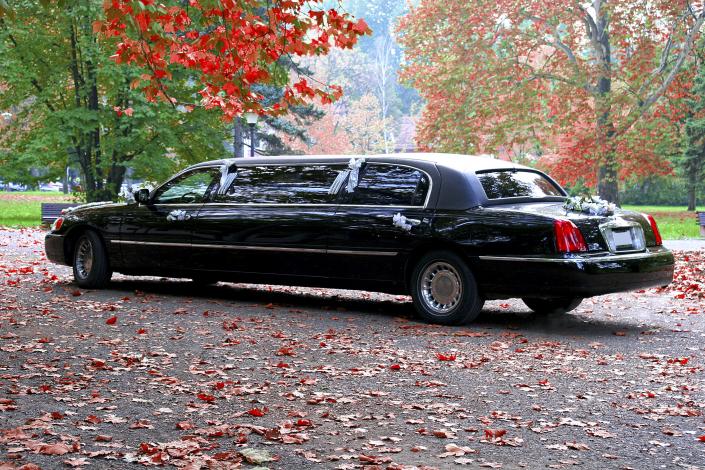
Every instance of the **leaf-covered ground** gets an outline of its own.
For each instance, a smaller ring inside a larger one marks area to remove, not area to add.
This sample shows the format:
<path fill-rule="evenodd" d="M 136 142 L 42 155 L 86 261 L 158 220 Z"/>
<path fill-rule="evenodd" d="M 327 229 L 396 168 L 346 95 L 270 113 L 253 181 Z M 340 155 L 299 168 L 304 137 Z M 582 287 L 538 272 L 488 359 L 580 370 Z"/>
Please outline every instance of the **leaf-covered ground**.
<path fill-rule="evenodd" d="M 0 468 L 136 468 L 143 466 L 222 469 L 263 467 L 289 469 L 324 468 L 635 468 L 705 468 L 705 318 L 703 293 L 704 253 L 679 253 L 677 282 L 669 289 L 600 297 L 585 302 L 574 314 L 550 318 L 535 317 L 516 301 L 491 301 L 476 324 L 453 328 L 416 323 L 407 298 L 355 292 L 223 284 L 202 290 L 182 281 L 117 277 L 108 291 L 85 291 L 70 284 L 70 269 L 49 264 L 43 257 L 42 231 L 0 231 Z"/>

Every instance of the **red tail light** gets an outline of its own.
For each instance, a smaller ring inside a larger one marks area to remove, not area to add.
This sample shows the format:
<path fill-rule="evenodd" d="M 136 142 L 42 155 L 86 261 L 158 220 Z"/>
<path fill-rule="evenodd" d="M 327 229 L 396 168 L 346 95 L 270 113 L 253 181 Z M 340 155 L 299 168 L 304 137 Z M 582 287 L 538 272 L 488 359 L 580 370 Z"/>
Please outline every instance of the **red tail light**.
<path fill-rule="evenodd" d="M 652 216 L 648 214 L 644 214 L 642 215 L 646 218 L 650 225 L 654 234 L 655 238 L 655 243 L 657 246 L 661 246 L 663 244 L 662 237 L 660 233 L 656 222 L 653 216 Z"/>
<path fill-rule="evenodd" d="M 554 221 L 554 229 L 556 240 L 556 247 L 559 252 L 564 253 L 580 252 L 587 251 L 588 249 L 582 234 L 576 225 L 572 221 L 558 219 Z"/>
<path fill-rule="evenodd" d="M 51 231 L 56 231 L 60 230 L 64 220 L 63 217 L 58 217 L 54 222 L 51 227 Z"/>

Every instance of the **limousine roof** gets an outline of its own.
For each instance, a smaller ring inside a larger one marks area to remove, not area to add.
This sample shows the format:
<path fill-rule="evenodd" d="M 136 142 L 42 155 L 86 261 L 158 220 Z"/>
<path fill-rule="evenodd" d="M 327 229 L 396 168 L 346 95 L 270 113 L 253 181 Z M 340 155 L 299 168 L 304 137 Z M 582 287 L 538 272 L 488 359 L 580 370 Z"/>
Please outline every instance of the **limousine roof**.
<path fill-rule="evenodd" d="M 252 166 L 271 164 L 291 165 L 296 164 L 347 164 L 351 158 L 364 158 L 366 162 L 393 163 L 412 166 L 428 173 L 433 181 L 428 206 L 448 210 L 460 210 L 487 204 L 488 200 L 475 173 L 489 170 L 524 169 L 536 171 L 528 167 L 485 155 L 467 155 L 432 153 L 400 153 L 398 154 L 372 155 L 300 156 L 251 157 L 210 161 L 193 165 L 188 169 L 218 165 Z"/>

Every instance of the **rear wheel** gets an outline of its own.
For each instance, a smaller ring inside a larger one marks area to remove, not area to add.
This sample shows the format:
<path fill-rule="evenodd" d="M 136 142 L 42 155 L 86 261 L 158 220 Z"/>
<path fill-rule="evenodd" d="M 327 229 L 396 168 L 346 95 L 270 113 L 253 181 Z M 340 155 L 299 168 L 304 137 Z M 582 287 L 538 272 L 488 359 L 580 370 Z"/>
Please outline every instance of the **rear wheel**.
<path fill-rule="evenodd" d="M 522 300 L 528 308 L 538 314 L 557 314 L 570 312 L 579 306 L 583 300 L 582 298 L 568 297 L 561 297 L 559 298 L 523 298 Z"/>
<path fill-rule="evenodd" d="M 414 305 L 419 317 L 428 322 L 449 325 L 458 325 L 472 321 L 478 317 L 484 304 L 484 300 L 478 290 L 474 276 L 464 261 L 454 253 L 449 251 L 435 251 L 427 254 L 420 259 L 415 267 L 411 277 L 411 293 Z"/>
<path fill-rule="evenodd" d="M 92 231 L 87 231 L 79 236 L 74 246 L 73 259 L 73 272 L 75 281 L 81 288 L 101 288 L 108 284 L 112 275 L 109 266 L 109 262 L 105 248 L 98 234 Z"/>

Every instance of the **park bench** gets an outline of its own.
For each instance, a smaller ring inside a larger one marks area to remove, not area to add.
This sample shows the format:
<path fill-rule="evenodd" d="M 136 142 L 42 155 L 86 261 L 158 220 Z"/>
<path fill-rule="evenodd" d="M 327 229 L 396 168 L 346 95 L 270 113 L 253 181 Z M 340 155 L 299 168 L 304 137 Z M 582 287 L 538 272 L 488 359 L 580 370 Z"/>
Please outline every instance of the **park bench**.
<path fill-rule="evenodd" d="M 700 235 L 701 237 L 705 237 L 705 212 L 698 212 L 696 213 L 697 219 L 697 221 L 700 228 Z"/>
<path fill-rule="evenodd" d="M 51 224 L 62 214 L 62 210 L 80 205 L 80 203 L 41 203 L 41 220 L 42 224 Z"/>

